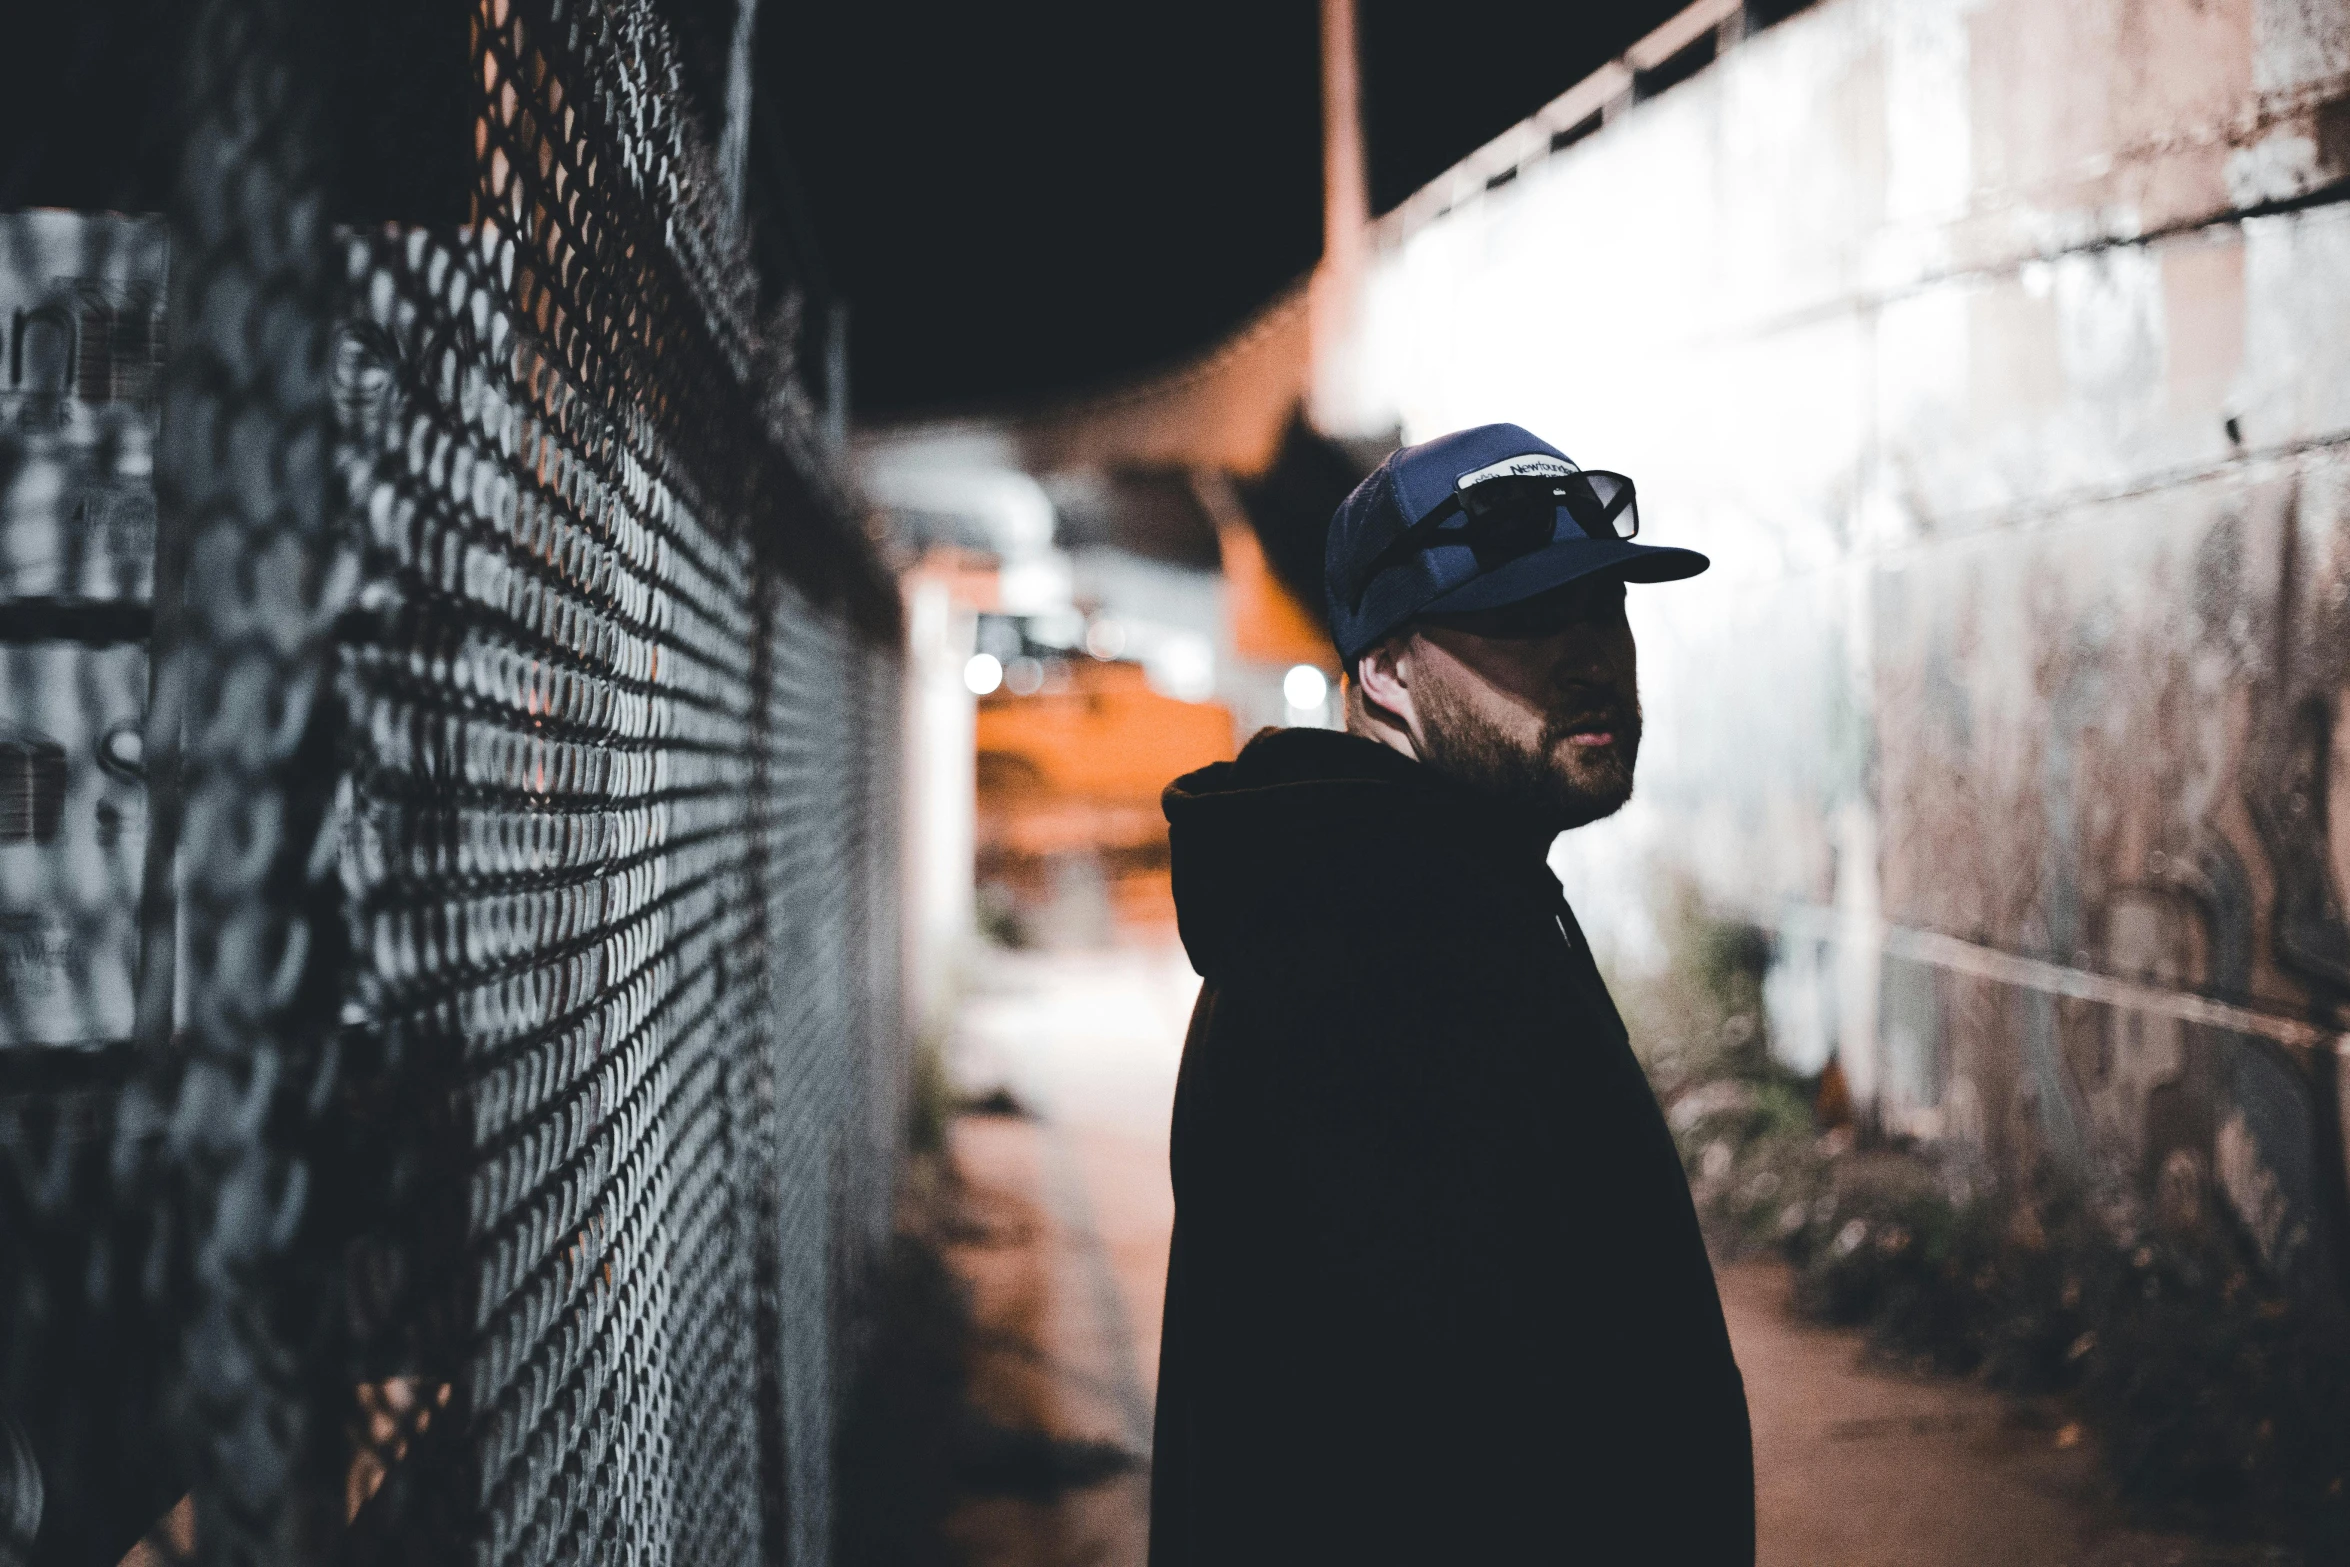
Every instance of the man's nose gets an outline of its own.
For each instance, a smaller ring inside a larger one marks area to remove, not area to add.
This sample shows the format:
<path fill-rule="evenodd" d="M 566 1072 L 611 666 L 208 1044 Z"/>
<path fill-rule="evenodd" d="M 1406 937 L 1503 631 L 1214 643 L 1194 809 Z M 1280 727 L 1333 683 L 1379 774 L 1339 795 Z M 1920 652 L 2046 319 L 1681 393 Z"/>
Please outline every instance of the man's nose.
<path fill-rule="evenodd" d="M 1616 659 L 1607 639 L 1595 634 L 1572 631 L 1564 634 L 1551 660 L 1551 681 L 1563 691 L 1591 688 L 1613 688 L 1617 683 Z"/>

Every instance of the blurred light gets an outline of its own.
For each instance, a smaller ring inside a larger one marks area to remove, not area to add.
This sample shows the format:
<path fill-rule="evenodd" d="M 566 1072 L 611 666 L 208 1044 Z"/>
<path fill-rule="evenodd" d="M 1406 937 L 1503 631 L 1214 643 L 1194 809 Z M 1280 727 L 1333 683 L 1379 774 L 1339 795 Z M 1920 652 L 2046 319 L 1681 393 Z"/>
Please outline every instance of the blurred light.
<path fill-rule="evenodd" d="M 1036 693 L 1044 685 L 1045 671 L 1043 664 L 1037 659 L 1025 656 L 1013 659 L 1005 668 L 1003 678 L 1005 689 L 1012 694 L 1024 696 Z"/>
<path fill-rule="evenodd" d="M 977 617 L 975 636 L 976 650 L 994 655 L 1007 664 L 1019 656 L 1022 648 L 1020 624 L 1015 618 L 996 614 L 982 614 Z"/>
<path fill-rule="evenodd" d="M 1044 555 L 1004 561 L 998 571 L 998 593 L 1001 612 L 1016 616 L 1044 615 L 1067 603 L 1071 590 L 1071 569 L 1067 557 L 1056 552 Z"/>
<path fill-rule="evenodd" d="M 1322 671 L 1311 665 L 1300 664 L 1291 668 L 1283 679 L 1283 691 L 1288 706 L 1299 710 L 1318 711 L 1327 696 L 1328 682 Z"/>
<path fill-rule="evenodd" d="M 964 666 L 964 683 L 975 695 L 984 696 L 993 693 L 1004 681 L 1004 666 L 994 655 L 982 652 L 974 654 Z"/>
<path fill-rule="evenodd" d="M 1075 609 L 1064 606 L 1058 609 L 1039 613 L 1027 620 L 1027 633 L 1030 640 L 1044 646 L 1063 649 L 1076 647 L 1085 635 L 1084 617 Z"/>
<path fill-rule="evenodd" d="M 1145 675 L 1153 689 L 1178 700 L 1195 703 L 1205 701 L 1215 692 L 1215 652 L 1207 637 L 1191 633 L 1178 633 L 1162 637 L 1143 656 Z"/>
<path fill-rule="evenodd" d="M 1091 655 L 1100 660 L 1114 660 L 1125 650 L 1127 639 L 1125 627 L 1117 620 L 1106 617 L 1097 617 L 1088 626 L 1085 635 L 1085 647 Z"/>

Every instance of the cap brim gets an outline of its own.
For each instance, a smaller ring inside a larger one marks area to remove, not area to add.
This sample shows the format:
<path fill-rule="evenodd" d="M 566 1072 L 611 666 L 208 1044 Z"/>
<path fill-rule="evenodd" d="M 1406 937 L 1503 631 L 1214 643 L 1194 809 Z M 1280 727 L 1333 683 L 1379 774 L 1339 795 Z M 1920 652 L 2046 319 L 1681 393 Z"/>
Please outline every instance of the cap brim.
<path fill-rule="evenodd" d="M 1654 583 L 1691 578 L 1711 566 L 1708 556 L 1687 548 L 1643 545 L 1629 540 L 1564 539 L 1482 574 L 1421 606 L 1414 614 L 1464 613 L 1514 604 L 1585 577 L 1607 574 L 1629 582 Z"/>

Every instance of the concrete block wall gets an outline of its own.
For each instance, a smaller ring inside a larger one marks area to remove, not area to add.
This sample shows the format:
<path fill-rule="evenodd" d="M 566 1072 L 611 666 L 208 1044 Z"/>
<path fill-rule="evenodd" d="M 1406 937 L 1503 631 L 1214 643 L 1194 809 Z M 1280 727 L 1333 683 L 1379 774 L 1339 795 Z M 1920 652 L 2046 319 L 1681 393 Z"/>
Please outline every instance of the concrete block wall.
<path fill-rule="evenodd" d="M 1636 801 L 1618 819 L 1563 840 L 1558 859 L 1587 922 L 1627 965 L 1656 959 L 1655 891 L 1677 877 L 1777 935 L 1771 1018 L 1776 1047 L 1807 1068 L 1838 1052 L 1858 1094 L 1887 1127 L 1941 1140 L 2004 1179 L 2056 1162 L 2152 1213 L 2240 1222 L 2282 1275 L 2332 1278 L 2342 1263 L 2343 1002 L 2350 999 L 2350 762 L 2333 736 L 2350 665 L 2350 12 L 2347 0 L 1830 0 L 1730 46 L 1712 66 L 1551 152 L 1538 136 L 1506 181 L 1458 181 L 1384 220 L 1349 350 L 1355 417 L 1415 439 L 1492 418 L 1526 423 L 1584 462 L 1633 474 L 1650 534 L 1710 551 L 1716 568 L 1693 584 L 1634 590 L 1649 729 Z"/>

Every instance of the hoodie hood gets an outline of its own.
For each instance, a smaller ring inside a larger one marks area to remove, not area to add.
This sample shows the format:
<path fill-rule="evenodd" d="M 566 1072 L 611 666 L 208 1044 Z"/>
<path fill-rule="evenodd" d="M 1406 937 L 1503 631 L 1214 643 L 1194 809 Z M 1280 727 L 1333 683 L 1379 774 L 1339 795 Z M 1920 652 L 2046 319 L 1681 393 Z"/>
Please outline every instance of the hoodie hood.
<path fill-rule="evenodd" d="M 1523 889 L 1529 897 L 1556 898 L 1558 889 L 1543 860 L 1555 833 L 1526 813 L 1454 782 L 1410 757 L 1361 736 L 1318 729 L 1267 729 L 1236 757 L 1178 778 L 1162 795 L 1170 830 L 1173 888 L 1182 939 L 1195 970 L 1210 978 L 1252 961 L 1292 963 L 1351 932 L 1407 937 L 1461 897 L 1490 900 L 1497 886 Z"/>

